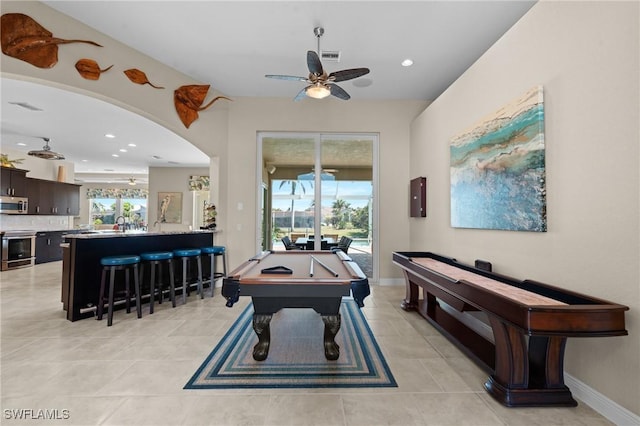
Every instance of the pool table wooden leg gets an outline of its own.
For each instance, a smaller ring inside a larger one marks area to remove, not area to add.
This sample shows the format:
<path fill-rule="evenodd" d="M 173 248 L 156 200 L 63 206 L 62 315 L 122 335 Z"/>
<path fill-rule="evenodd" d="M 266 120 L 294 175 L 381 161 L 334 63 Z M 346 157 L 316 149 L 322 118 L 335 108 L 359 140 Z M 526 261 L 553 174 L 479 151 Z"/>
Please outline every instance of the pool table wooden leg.
<path fill-rule="evenodd" d="M 253 314 L 253 327 L 256 334 L 258 336 L 259 342 L 254 346 L 253 355 L 254 360 L 258 361 L 262 361 L 266 359 L 268 355 L 270 343 L 270 322 L 272 318 L 272 314 Z"/>
<path fill-rule="evenodd" d="M 322 315 L 322 318 L 325 325 L 324 334 L 324 341 L 325 357 L 329 360 L 337 360 L 340 354 L 339 345 L 335 342 L 335 338 L 341 326 L 341 317 L 339 313 L 336 315 Z"/>

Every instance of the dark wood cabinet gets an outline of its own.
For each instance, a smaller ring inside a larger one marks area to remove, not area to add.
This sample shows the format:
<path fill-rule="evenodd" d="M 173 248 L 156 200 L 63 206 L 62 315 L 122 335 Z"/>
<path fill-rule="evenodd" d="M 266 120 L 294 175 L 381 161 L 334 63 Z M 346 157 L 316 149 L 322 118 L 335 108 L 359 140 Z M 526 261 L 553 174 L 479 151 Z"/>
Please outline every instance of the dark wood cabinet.
<path fill-rule="evenodd" d="M 426 177 L 419 177 L 410 181 L 410 217 L 426 217 Z"/>
<path fill-rule="evenodd" d="M 1 168 L 0 195 L 24 197 L 27 195 L 27 180 L 26 176 L 27 170 L 3 167 Z"/>
<path fill-rule="evenodd" d="M 28 214 L 38 215 L 39 214 L 45 215 L 46 214 L 52 214 L 53 206 L 53 202 L 52 181 L 48 181 L 39 179 L 28 178 L 28 195 L 29 203 Z"/>
<path fill-rule="evenodd" d="M 41 215 L 59 215 L 74 216 L 79 214 L 79 201 L 80 197 L 79 190 L 80 185 L 32 178 L 27 178 L 28 186 L 29 209 L 28 214 Z"/>
<path fill-rule="evenodd" d="M 67 231 L 48 231 L 46 232 L 38 232 L 36 235 L 36 258 L 35 263 L 38 264 L 49 262 L 62 260 L 63 255 L 63 251 L 60 245 L 64 242 L 63 235 L 69 232 Z"/>
<path fill-rule="evenodd" d="M 73 216 L 78 216 L 80 213 L 80 186 L 73 184 L 63 184 L 66 186 L 67 202 L 67 214 Z"/>

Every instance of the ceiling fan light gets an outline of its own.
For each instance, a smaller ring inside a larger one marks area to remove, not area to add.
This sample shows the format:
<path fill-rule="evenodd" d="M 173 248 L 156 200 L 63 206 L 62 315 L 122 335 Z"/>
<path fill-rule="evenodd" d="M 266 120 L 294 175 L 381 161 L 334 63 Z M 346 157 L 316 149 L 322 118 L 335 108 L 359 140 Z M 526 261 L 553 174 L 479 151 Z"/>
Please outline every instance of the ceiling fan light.
<path fill-rule="evenodd" d="M 320 85 L 315 85 L 313 86 L 309 86 L 305 91 L 307 96 L 317 99 L 321 99 L 325 98 L 331 94 L 330 90 L 326 86 Z"/>
<path fill-rule="evenodd" d="M 65 155 L 52 151 L 49 145 L 49 138 L 43 138 L 45 144 L 41 150 L 37 150 L 29 151 L 28 155 L 43 159 L 50 160 L 65 160 Z"/>

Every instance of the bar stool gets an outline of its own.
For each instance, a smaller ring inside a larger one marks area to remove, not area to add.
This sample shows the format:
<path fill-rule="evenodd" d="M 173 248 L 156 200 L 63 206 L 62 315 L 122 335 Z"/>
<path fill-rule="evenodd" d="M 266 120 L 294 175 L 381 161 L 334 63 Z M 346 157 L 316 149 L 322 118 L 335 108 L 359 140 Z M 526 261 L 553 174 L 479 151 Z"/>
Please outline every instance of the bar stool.
<path fill-rule="evenodd" d="M 114 295 L 115 279 L 116 271 L 124 270 L 125 276 L 125 291 L 126 295 L 125 303 L 127 313 L 130 313 L 130 284 L 129 273 L 133 267 L 136 301 L 137 317 L 141 319 L 140 287 L 138 277 L 138 266 L 140 262 L 140 257 L 136 255 L 120 255 L 118 256 L 110 256 L 101 258 L 101 265 L 103 266 L 101 279 L 99 300 L 97 310 L 97 319 L 102 320 L 104 305 L 104 295 L 106 283 L 106 276 L 109 272 L 108 318 L 107 326 L 111 326 L 113 322 Z"/>
<path fill-rule="evenodd" d="M 159 296 L 159 303 L 162 303 L 163 299 L 162 267 L 163 263 L 167 264 L 170 281 L 170 299 L 174 308 L 176 306 L 175 297 L 174 270 L 172 259 L 173 259 L 173 252 L 148 252 L 140 254 L 141 261 L 140 274 L 140 283 L 144 283 L 143 278 L 145 264 L 149 264 L 150 268 L 150 296 L 149 313 L 153 314 L 154 310 L 156 275 L 156 268 L 157 270 L 157 280 Z"/>
<path fill-rule="evenodd" d="M 214 295 L 215 281 L 217 278 L 226 277 L 227 271 L 226 250 L 224 246 L 209 246 L 205 247 L 200 248 L 202 255 L 208 255 L 210 262 L 210 276 L 202 283 L 208 282 L 210 283 L 211 291 L 211 297 L 215 296 Z M 223 273 L 216 273 L 216 257 L 222 256 L 223 262 Z"/>
<path fill-rule="evenodd" d="M 200 293 L 202 299 L 203 297 L 202 269 L 201 258 L 201 249 L 187 248 L 185 249 L 179 249 L 173 250 L 173 254 L 174 258 L 182 260 L 182 295 L 183 303 L 186 303 L 186 295 L 189 290 L 189 286 L 187 282 L 187 271 L 188 261 L 192 259 L 197 261 L 198 275 L 198 290 Z"/>

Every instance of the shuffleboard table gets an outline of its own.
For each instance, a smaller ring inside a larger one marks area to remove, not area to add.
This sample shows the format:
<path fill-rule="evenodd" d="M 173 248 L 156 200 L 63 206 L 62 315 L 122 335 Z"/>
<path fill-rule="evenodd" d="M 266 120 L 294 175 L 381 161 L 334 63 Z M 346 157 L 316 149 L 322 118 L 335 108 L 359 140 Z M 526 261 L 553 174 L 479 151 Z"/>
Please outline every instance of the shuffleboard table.
<path fill-rule="evenodd" d="M 531 280 L 519 280 L 491 272 L 489 262 L 477 261 L 478 268 L 460 263 L 454 259 L 427 252 L 393 252 L 393 262 L 403 270 L 406 282 L 406 296 L 401 305 L 403 309 L 417 311 L 464 352 L 491 374 L 484 386 L 489 394 L 506 406 L 573 406 L 577 405 L 564 381 L 563 362 L 565 345 L 568 337 L 601 337 L 626 335 L 624 313 L 628 307 Z M 493 335 L 493 342 L 474 325 L 474 311 L 485 313 Z M 420 299 L 420 287 L 424 295 Z"/>
<path fill-rule="evenodd" d="M 273 314 L 284 308 L 311 308 L 321 315 L 324 323 L 324 345 L 325 357 L 329 360 L 336 360 L 339 356 L 339 348 L 335 341 L 335 337 L 340 329 L 341 319 L 339 311 L 342 297 L 352 295 L 359 307 L 364 307 L 363 299 L 371 293 L 367 277 L 350 257 L 340 250 L 333 251 L 290 251 L 282 252 L 270 251 L 264 252 L 248 260 L 231 272 L 223 281 L 222 294 L 227 300 L 226 306 L 231 307 L 238 301 L 240 296 L 251 296 L 254 310 L 253 319 L 253 328 L 259 340 L 253 351 L 253 358 L 258 361 L 267 359 L 270 343 L 270 324 Z"/>

